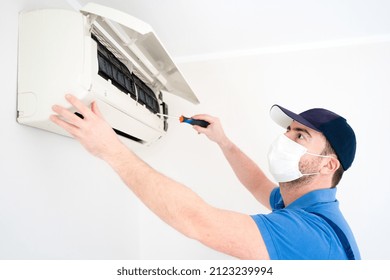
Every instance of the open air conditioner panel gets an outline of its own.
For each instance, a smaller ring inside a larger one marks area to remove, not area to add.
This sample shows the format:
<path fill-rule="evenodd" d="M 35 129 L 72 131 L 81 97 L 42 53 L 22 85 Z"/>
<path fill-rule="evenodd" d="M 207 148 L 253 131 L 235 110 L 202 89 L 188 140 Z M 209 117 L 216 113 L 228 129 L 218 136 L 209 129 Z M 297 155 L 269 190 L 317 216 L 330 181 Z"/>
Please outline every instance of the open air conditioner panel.
<path fill-rule="evenodd" d="M 104 41 L 109 45 L 115 48 L 114 54 L 118 57 L 123 57 L 123 60 L 127 61 L 135 67 L 134 72 L 140 71 L 137 76 L 142 79 L 151 87 L 155 87 L 183 98 L 195 104 L 200 102 L 177 67 L 151 27 L 151 26 L 129 15 L 117 10 L 92 3 L 88 3 L 80 11 L 89 18 L 92 26 L 92 33 L 99 38 L 104 45 Z"/>
<path fill-rule="evenodd" d="M 18 95 L 18 122 L 57 133 L 67 135 L 65 131 L 50 122 L 49 117 L 52 113 L 51 107 L 54 103 L 69 106 L 64 100 L 64 94 L 71 92 L 88 105 L 91 101 L 95 100 L 106 119 L 118 134 L 141 144 L 150 144 L 163 136 L 168 128 L 167 118 L 156 114 L 161 112 L 168 114 L 168 106 L 163 99 L 163 93 L 168 92 L 184 98 L 196 104 L 198 100 L 176 66 L 171 59 L 149 25 L 120 11 L 94 4 L 87 4 L 80 13 L 66 10 L 39 10 L 21 13 L 19 17 Z"/>

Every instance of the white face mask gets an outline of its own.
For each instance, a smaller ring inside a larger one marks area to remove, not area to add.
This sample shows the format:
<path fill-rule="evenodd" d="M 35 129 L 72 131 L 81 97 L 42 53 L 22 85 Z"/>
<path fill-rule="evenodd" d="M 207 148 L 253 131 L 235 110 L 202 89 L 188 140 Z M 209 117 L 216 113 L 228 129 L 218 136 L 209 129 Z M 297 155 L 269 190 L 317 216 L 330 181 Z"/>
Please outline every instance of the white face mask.
<path fill-rule="evenodd" d="M 319 172 L 313 173 L 302 174 L 299 169 L 299 164 L 301 157 L 305 154 L 309 154 L 314 156 L 325 157 L 332 157 L 330 156 L 321 155 L 309 153 L 305 147 L 297 143 L 286 136 L 287 135 L 281 134 L 271 146 L 268 155 L 269 169 L 271 173 L 274 177 L 277 182 L 289 182 L 297 179 L 303 176 L 314 175 L 319 174 Z"/>

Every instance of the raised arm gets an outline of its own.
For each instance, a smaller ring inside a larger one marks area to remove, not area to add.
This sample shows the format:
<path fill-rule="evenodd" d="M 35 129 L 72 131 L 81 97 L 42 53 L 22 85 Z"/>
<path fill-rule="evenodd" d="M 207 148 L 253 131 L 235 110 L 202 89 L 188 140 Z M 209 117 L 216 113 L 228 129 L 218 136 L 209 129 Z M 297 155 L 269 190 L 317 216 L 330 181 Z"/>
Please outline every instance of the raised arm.
<path fill-rule="evenodd" d="M 249 215 L 218 209 L 209 205 L 190 189 L 160 173 L 149 166 L 124 145 L 120 141 L 109 125 L 103 119 L 95 103 L 92 103 L 91 110 L 73 96 L 67 95 L 67 100 L 83 115 L 84 119 L 79 118 L 71 112 L 60 106 L 53 106 L 53 110 L 59 115 L 50 116 L 52 121 L 66 130 L 72 135 L 92 154 L 106 161 L 119 175 L 125 183 L 137 196 L 144 204 L 163 220 L 177 230 L 190 238 L 195 239 L 212 248 L 235 257 L 246 259 L 269 259 L 268 253 L 261 235 L 254 221 Z"/>
<path fill-rule="evenodd" d="M 215 142 L 218 144 L 233 170 L 240 181 L 253 195 L 258 201 L 266 207 L 270 208 L 269 200 L 270 194 L 276 185 L 276 184 L 269 180 L 256 163 L 252 160 L 235 145 L 225 134 L 221 124 L 218 118 L 203 114 L 193 116 L 193 118 L 204 120 L 209 122 L 211 124 L 206 128 L 194 126 L 194 129 L 201 133 L 205 134 L 210 140 Z"/>

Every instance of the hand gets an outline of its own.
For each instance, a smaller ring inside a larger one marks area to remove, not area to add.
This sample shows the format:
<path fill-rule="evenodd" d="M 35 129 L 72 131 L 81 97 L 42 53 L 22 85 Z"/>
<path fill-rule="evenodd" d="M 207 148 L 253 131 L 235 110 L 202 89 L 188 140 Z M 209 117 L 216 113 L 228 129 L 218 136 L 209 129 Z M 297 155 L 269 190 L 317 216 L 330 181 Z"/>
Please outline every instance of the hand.
<path fill-rule="evenodd" d="M 85 118 L 82 119 L 73 113 L 65 108 L 55 104 L 51 109 L 59 115 L 51 115 L 49 119 L 64 129 L 76 139 L 92 154 L 103 159 L 118 152 L 117 150 L 122 144 L 110 125 L 105 121 L 95 102 L 91 102 L 91 108 L 89 108 L 82 103 L 79 99 L 72 95 L 68 94 L 65 97 L 68 102 Z"/>
<path fill-rule="evenodd" d="M 215 117 L 209 115 L 203 114 L 192 116 L 193 119 L 205 120 L 211 124 L 206 128 L 194 125 L 193 128 L 199 133 L 205 134 L 211 141 L 215 142 L 222 147 L 222 146 L 226 145 L 230 142 L 228 138 L 226 136 L 223 129 L 219 119 Z"/>

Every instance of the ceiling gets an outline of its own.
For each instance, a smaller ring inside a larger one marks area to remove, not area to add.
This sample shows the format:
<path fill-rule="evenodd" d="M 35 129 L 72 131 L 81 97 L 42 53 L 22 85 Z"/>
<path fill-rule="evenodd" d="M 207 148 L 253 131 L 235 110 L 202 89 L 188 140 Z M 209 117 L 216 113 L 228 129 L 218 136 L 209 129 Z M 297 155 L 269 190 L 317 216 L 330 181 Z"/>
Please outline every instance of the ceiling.
<path fill-rule="evenodd" d="M 251 51 L 258 51 L 285 46 L 308 44 L 330 42 L 346 42 L 358 43 L 374 41 L 390 41 L 390 0 L 384 0 L 252 0 L 107 0 L 94 0 L 93 2 L 121 10 L 138 18 L 150 24 L 172 57 L 182 61 L 197 59 L 217 57 L 222 54 L 227 55 L 238 55 Z M 90 1 L 84 0 L 66 0 L 70 6 L 83 5 Z"/>

